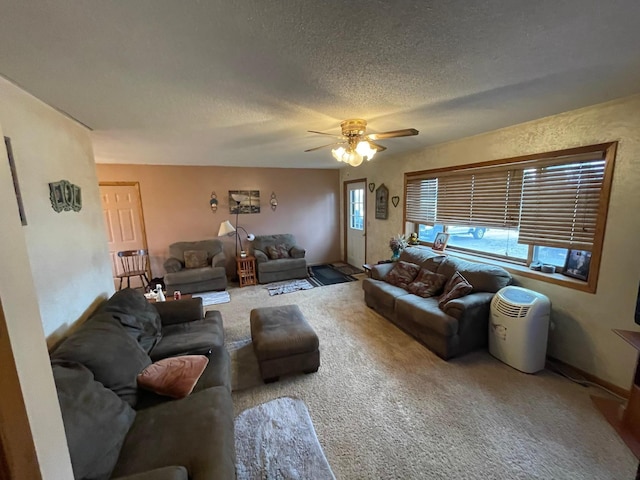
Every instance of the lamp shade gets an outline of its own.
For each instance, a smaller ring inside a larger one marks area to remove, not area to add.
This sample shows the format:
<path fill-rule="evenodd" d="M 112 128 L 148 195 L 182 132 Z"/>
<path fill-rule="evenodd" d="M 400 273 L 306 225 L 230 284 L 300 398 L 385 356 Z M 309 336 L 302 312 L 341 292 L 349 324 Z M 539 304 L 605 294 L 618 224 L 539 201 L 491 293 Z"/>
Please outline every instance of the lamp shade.
<path fill-rule="evenodd" d="M 231 224 L 228 220 L 221 223 L 219 228 L 218 237 L 220 237 L 232 234 L 236 231 L 232 224 Z"/>

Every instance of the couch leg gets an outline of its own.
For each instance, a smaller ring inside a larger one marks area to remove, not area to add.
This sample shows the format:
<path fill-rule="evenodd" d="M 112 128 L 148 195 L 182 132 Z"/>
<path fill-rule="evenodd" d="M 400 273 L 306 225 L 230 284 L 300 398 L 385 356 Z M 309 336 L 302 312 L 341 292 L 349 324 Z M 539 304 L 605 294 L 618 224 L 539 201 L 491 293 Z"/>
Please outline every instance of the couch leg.
<path fill-rule="evenodd" d="M 279 380 L 279 377 L 269 377 L 271 378 L 267 378 L 263 379 L 263 380 L 265 384 L 272 383 L 273 383 Z"/>
<path fill-rule="evenodd" d="M 306 374 L 309 374 L 314 373 L 318 371 L 319 367 L 314 368 L 316 369 L 310 369 L 302 371 Z"/>

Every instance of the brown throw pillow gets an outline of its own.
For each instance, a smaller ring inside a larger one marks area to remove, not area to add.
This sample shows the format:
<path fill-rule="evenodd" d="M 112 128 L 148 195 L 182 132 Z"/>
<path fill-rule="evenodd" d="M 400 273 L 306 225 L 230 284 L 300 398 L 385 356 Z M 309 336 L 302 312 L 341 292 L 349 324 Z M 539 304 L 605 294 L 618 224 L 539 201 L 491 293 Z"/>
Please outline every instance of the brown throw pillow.
<path fill-rule="evenodd" d="M 420 269 L 419 265 L 403 261 L 397 261 L 393 268 L 385 277 L 385 281 L 393 285 L 406 289 L 409 284 L 414 280 Z"/>
<path fill-rule="evenodd" d="M 420 296 L 424 298 L 432 297 L 440 291 L 447 281 L 446 276 L 435 273 L 427 269 L 422 268 L 414 280 L 407 286 L 407 290 L 412 293 Z"/>
<path fill-rule="evenodd" d="M 270 245 L 266 247 L 268 255 L 271 259 L 290 258 L 289 250 L 285 244 L 278 244 L 274 245 Z"/>
<path fill-rule="evenodd" d="M 445 287 L 443 293 L 438 299 L 440 308 L 443 309 L 450 300 L 456 299 L 465 296 L 471 292 L 473 287 L 462 275 L 459 271 L 456 271 L 452 277 L 450 278 Z"/>
<path fill-rule="evenodd" d="M 185 268 L 189 269 L 194 268 L 202 268 L 208 266 L 208 262 L 207 260 L 208 256 L 207 251 L 203 250 L 190 250 L 184 252 L 185 264 Z"/>
<path fill-rule="evenodd" d="M 192 391 L 207 365 L 209 360 L 205 355 L 186 355 L 184 356 L 172 357 L 160 360 L 146 367 L 137 377 L 137 382 L 140 387 L 154 392 L 158 394 L 175 398 L 182 398 L 188 396 Z"/>

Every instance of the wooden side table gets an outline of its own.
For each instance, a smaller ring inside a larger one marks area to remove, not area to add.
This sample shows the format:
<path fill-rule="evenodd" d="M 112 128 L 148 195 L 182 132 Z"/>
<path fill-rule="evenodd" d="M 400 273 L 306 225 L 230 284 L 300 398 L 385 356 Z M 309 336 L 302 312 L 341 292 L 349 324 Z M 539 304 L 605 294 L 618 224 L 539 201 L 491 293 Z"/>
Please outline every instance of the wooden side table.
<path fill-rule="evenodd" d="M 236 257 L 237 268 L 237 272 L 239 280 L 239 286 L 241 287 L 249 285 L 257 285 L 257 280 L 255 262 L 255 256 L 248 256 L 246 257 Z"/>

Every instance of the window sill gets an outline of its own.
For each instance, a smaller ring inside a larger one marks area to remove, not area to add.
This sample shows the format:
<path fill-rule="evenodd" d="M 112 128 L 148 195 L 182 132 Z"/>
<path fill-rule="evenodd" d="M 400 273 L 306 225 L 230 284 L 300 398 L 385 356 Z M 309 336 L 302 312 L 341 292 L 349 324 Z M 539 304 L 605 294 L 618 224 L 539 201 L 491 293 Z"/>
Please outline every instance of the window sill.
<path fill-rule="evenodd" d="M 573 289 L 590 293 L 595 293 L 595 289 L 590 286 L 588 282 L 563 275 L 559 273 L 551 274 L 533 270 L 525 266 L 499 260 L 455 251 L 456 250 L 446 250 L 444 253 L 451 256 L 475 262 L 499 266 L 513 274 L 529 278 L 548 283 L 554 284 Z"/>

